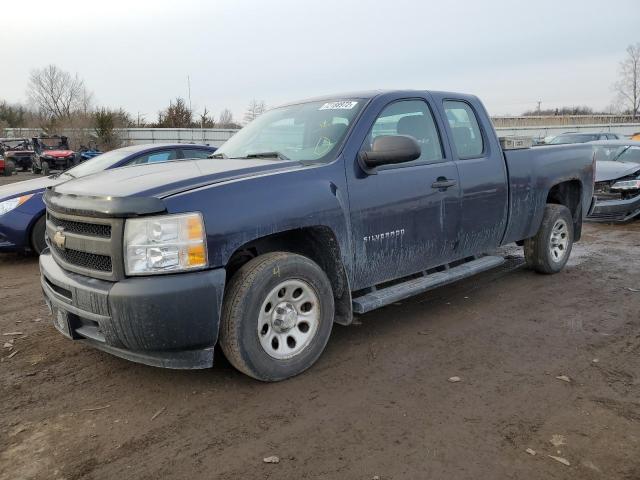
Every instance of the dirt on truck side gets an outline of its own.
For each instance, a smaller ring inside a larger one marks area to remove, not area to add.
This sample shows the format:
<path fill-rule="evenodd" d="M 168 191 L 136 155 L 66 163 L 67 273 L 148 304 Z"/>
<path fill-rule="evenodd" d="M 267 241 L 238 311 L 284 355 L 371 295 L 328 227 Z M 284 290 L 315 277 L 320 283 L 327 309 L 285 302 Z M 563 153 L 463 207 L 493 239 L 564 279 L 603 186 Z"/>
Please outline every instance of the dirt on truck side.
<path fill-rule="evenodd" d="M 372 479 L 463 478 L 640 479 L 640 268 L 640 222 L 624 225 L 585 225 L 583 241 L 575 246 L 569 266 L 556 276 L 538 275 L 520 266 L 491 272 L 361 316 L 357 326 L 335 327 L 327 350 L 316 366 L 297 378 L 274 384 L 263 384 L 236 372 L 220 354 L 212 370 L 170 371 L 131 363 L 65 339 L 55 331 L 40 294 L 37 259 L 11 254 L 0 256 L 0 358 L 0 479 L 221 478 Z M 518 257 L 522 250 L 513 246 L 504 253 Z M 269 456 L 278 456 L 278 463 L 264 463 Z"/>

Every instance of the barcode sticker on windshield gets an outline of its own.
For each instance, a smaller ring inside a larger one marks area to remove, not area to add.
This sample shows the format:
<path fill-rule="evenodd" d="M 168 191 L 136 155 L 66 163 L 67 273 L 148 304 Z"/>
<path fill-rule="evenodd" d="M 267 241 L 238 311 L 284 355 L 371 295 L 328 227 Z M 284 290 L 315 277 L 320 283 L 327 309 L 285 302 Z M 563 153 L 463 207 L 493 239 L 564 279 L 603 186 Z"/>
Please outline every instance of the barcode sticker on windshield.
<path fill-rule="evenodd" d="M 318 110 L 349 110 L 355 107 L 359 103 L 356 101 L 337 101 L 333 102 L 329 102 L 322 105 Z"/>

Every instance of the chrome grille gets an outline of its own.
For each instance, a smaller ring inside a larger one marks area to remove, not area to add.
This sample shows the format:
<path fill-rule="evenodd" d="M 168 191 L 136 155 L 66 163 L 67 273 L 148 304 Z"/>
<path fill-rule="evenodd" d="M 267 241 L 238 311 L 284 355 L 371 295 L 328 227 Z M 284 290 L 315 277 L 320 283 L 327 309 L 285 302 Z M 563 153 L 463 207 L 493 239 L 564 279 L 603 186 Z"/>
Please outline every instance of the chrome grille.
<path fill-rule="evenodd" d="M 112 261 L 110 256 L 94 254 L 71 249 L 61 250 L 54 245 L 50 245 L 53 251 L 66 262 L 86 269 L 96 270 L 102 272 L 112 272 Z"/>
<path fill-rule="evenodd" d="M 95 278 L 114 281 L 124 278 L 124 272 L 122 258 L 122 241 L 124 221 L 120 219 L 100 218 L 65 214 L 47 209 L 46 233 L 47 241 L 56 262 L 64 269 Z"/>
<path fill-rule="evenodd" d="M 57 227 L 62 227 L 65 232 L 77 233 L 84 235 L 110 238 L 111 234 L 111 225 L 89 223 L 85 223 L 74 221 L 61 219 L 56 217 L 50 213 L 48 213 L 48 220 Z"/>

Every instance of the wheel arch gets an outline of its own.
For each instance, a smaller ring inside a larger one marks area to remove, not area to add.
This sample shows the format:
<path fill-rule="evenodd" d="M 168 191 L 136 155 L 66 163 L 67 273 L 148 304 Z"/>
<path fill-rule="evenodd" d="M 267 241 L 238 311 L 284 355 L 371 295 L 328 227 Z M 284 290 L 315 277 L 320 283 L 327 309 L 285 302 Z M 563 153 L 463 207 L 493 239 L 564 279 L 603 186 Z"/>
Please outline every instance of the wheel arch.
<path fill-rule="evenodd" d="M 583 187 L 582 182 L 578 179 L 570 179 L 554 184 L 548 191 L 545 204 L 557 204 L 566 206 L 570 210 L 573 220 L 574 240 L 577 241 L 581 238 L 582 222 L 582 199 Z"/>
<path fill-rule="evenodd" d="M 347 272 L 341 258 L 341 250 L 337 237 L 331 228 L 323 225 L 315 225 L 282 231 L 254 239 L 236 248 L 229 258 L 226 266 L 227 274 L 227 284 L 232 276 L 237 272 L 239 268 L 253 258 L 266 253 L 280 251 L 295 253 L 308 257 L 319 265 L 327 275 L 331 283 L 333 292 L 335 308 L 334 322 L 344 325 L 351 324 L 353 317 L 352 313 L 351 292 Z"/>

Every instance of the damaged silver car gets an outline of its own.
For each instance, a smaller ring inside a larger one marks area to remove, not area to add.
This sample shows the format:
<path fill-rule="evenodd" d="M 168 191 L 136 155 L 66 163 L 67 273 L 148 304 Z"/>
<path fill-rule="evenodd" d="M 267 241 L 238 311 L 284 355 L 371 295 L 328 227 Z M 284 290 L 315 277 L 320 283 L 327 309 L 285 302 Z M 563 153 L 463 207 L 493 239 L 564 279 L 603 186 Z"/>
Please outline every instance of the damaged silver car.
<path fill-rule="evenodd" d="M 611 222 L 624 222 L 640 216 L 640 141 L 629 141 L 614 140 L 593 142 L 595 150 L 596 166 L 596 178 L 594 194 L 597 202 L 587 220 Z"/>

